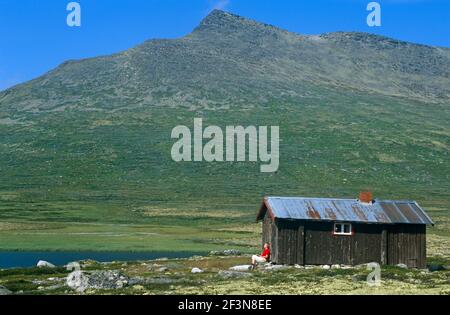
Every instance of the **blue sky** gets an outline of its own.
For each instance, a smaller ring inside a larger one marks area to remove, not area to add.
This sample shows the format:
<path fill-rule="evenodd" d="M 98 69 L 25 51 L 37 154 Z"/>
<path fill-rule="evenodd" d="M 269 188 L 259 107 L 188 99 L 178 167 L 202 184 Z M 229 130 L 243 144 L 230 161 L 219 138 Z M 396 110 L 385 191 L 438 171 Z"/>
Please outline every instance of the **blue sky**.
<path fill-rule="evenodd" d="M 73 0 L 0 0 L 0 90 L 36 77 L 55 67 L 66 60 L 84 58 L 113 53 L 129 48 L 151 38 L 176 38 L 189 33 L 213 8 L 219 8 L 302 34 L 316 34 L 335 31 L 362 31 L 386 35 L 395 38 L 425 44 L 450 47 L 450 0 L 378 0 L 382 7 L 382 27 L 368 27 L 366 23 L 368 0 L 161 0 L 78 0 L 82 10 L 82 26 L 78 28 L 69 28 L 66 23 L 66 5 Z"/>

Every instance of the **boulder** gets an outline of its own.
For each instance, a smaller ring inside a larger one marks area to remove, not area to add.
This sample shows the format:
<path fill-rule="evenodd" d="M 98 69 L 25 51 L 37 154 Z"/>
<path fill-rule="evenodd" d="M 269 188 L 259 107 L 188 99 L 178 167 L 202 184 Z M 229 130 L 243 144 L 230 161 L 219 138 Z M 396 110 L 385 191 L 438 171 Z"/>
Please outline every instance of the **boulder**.
<path fill-rule="evenodd" d="M 253 276 L 254 275 L 248 272 L 232 271 L 219 271 L 218 276 L 219 276 L 225 279 L 242 278 L 248 278 Z"/>
<path fill-rule="evenodd" d="M 128 285 L 128 277 L 124 276 L 124 275 L 117 271 L 96 271 L 88 272 L 78 271 L 74 271 L 67 277 L 66 284 L 71 288 L 79 292 L 85 292 L 86 290 L 99 289 L 119 289 L 124 287 Z"/>
<path fill-rule="evenodd" d="M 67 276 L 66 282 L 67 286 L 76 291 L 81 293 L 85 291 L 89 288 L 89 279 L 87 275 L 84 272 L 80 271 L 75 271 L 71 273 Z"/>
<path fill-rule="evenodd" d="M 42 268 L 55 268 L 57 267 L 49 262 L 41 260 L 39 260 L 37 264 L 37 267 Z"/>
<path fill-rule="evenodd" d="M 191 273 L 203 273 L 204 271 L 199 268 L 193 268 L 191 271 Z"/>
<path fill-rule="evenodd" d="M 12 293 L 12 291 L 8 290 L 6 287 L 2 286 L 0 286 L 0 296 L 3 295 L 11 295 Z"/>
<path fill-rule="evenodd" d="M 323 265 L 322 268 L 323 269 L 327 270 L 332 268 L 329 266 L 331 265 Z"/>
<path fill-rule="evenodd" d="M 331 266 L 331 269 L 341 269 L 341 265 L 337 264 L 335 264 Z"/>
<path fill-rule="evenodd" d="M 236 265 L 238 266 L 234 266 L 228 269 L 231 271 L 235 271 L 242 272 L 251 270 L 252 265 Z"/>

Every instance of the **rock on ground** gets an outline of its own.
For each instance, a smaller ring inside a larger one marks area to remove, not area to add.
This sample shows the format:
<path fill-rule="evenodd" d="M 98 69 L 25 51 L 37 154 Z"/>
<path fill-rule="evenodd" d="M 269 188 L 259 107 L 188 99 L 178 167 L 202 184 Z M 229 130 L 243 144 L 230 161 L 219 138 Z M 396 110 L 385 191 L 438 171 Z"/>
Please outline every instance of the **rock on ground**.
<path fill-rule="evenodd" d="M 204 271 L 199 268 L 193 268 L 191 271 L 191 273 L 204 273 L 202 272 Z"/>
<path fill-rule="evenodd" d="M 76 271 L 70 274 L 67 278 L 66 282 L 69 287 L 79 292 L 83 292 L 89 289 L 119 289 L 124 287 L 128 285 L 128 278 L 119 272 L 117 271 L 94 271 L 90 272 Z"/>
<path fill-rule="evenodd" d="M 80 271 L 74 271 L 67 276 L 66 283 L 70 288 L 78 292 L 82 292 L 86 291 L 89 287 L 89 279 L 87 275 L 84 272 Z"/>
<path fill-rule="evenodd" d="M 239 266 L 234 266 L 228 269 L 231 271 L 239 271 L 237 272 L 247 271 L 251 270 L 252 265 L 237 265 Z"/>
<path fill-rule="evenodd" d="M 0 286 L 0 295 L 11 295 L 12 293 L 13 292 L 9 290 L 5 287 L 4 286 Z"/>
<path fill-rule="evenodd" d="M 42 268 L 55 268 L 57 267 L 49 262 L 41 260 L 39 260 L 37 264 L 37 267 Z"/>

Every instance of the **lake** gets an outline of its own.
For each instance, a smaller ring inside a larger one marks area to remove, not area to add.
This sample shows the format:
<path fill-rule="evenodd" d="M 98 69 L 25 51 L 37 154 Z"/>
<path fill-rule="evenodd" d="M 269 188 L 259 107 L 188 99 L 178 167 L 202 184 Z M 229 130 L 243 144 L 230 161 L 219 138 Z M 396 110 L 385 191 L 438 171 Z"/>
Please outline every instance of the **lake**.
<path fill-rule="evenodd" d="M 41 260 L 47 261 L 58 266 L 62 266 L 71 262 L 90 259 L 100 262 L 125 261 L 129 261 L 152 260 L 160 258 L 188 258 L 197 255 L 204 255 L 207 253 L 201 252 L 63 252 L 41 252 L 38 251 L 34 252 L 0 252 L 0 268 L 4 268 L 35 267 L 38 261 Z"/>

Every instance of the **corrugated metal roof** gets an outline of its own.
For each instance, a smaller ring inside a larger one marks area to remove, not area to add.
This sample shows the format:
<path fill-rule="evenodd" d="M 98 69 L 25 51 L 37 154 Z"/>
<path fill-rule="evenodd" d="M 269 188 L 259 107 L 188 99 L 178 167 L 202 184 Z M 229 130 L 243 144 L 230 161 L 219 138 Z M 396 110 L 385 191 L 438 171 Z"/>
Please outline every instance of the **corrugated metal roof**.
<path fill-rule="evenodd" d="M 316 220 L 354 222 L 393 224 L 399 223 L 408 224 L 419 224 L 434 225 L 433 221 L 419 205 L 414 201 L 375 200 L 372 204 L 362 203 L 355 199 L 304 198 L 268 197 L 264 199 L 264 203 L 258 216 L 258 221 L 264 217 L 267 208 L 275 218 L 286 219 Z"/>

